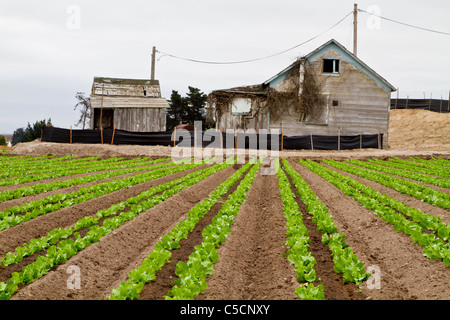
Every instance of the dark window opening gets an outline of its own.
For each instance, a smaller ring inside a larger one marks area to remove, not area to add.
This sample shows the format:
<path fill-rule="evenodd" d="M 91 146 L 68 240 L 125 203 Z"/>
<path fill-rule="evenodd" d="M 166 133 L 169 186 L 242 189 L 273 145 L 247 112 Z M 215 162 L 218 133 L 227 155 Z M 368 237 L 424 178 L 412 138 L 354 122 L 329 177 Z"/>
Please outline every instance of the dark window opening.
<path fill-rule="evenodd" d="M 333 60 L 331 59 L 324 59 L 323 62 L 323 72 L 325 73 L 329 73 L 333 72 Z"/>
<path fill-rule="evenodd" d="M 323 73 L 339 73 L 340 67 L 340 63 L 339 59 L 323 59 Z"/>
<path fill-rule="evenodd" d="M 103 127 L 103 129 L 108 128 L 113 128 L 114 124 L 114 109 L 110 108 L 103 108 L 103 110 L 99 108 L 95 108 L 94 111 L 94 117 L 93 122 L 94 120 L 94 129 L 100 129 L 100 127 Z"/>
<path fill-rule="evenodd" d="M 337 100 L 333 100 L 332 105 L 335 107 L 339 106 L 338 105 L 338 101 Z"/>
<path fill-rule="evenodd" d="M 144 91 L 144 96 L 146 96 L 146 90 L 144 88 L 143 93 Z"/>

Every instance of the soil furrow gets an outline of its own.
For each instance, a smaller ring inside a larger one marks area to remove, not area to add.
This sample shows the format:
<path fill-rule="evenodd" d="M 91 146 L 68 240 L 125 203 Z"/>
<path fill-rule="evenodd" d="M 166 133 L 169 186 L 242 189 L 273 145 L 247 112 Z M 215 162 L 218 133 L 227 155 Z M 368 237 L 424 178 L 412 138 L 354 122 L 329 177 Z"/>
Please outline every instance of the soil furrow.
<path fill-rule="evenodd" d="M 309 250 L 317 263 L 315 267 L 317 277 L 321 279 L 316 283 L 324 285 L 325 300 L 362 300 L 365 298 L 355 284 L 351 283 L 343 283 L 343 275 L 335 272 L 332 253 L 328 245 L 322 243 L 322 232 L 317 229 L 317 225 L 312 222 L 312 215 L 308 213 L 307 207 L 302 201 L 290 176 L 286 173 L 287 176 L 291 184 L 291 190 L 296 195 L 295 199 L 303 216 L 304 223 L 309 232 L 310 244 Z"/>
<path fill-rule="evenodd" d="M 351 197 L 345 195 L 337 188 L 293 159 L 290 162 L 294 169 L 301 174 L 313 191 L 328 208 L 339 231 L 346 235 L 346 241 L 361 261 L 365 262 L 365 268 L 372 267 L 378 267 L 380 272 L 376 275 L 380 280 L 380 287 L 375 286 L 371 280 L 361 284 L 361 291 L 368 299 L 381 300 L 448 299 L 450 292 L 450 275 L 446 266 L 440 261 L 427 258 L 423 256 L 423 249 L 414 243 L 408 235 L 395 232 L 394 228 L 380 218 L 372 211 L 363 207 Z"/>
<path fill-rule="evenodd" d="M 393 177 L 405 180 L 411 182 L 416 183 L 435 190 L 440 191 L 438 192 L 450 193 L 450 189 L 448 188 L 442 187 L 432 184 L 427 183 L 409 178 L 403 177 L 399 175 L 396 175 L 380 171 L 373 170 L 374 173 L 383 174 L 387 176 Z M 350 164 L 352 165 L 359 168 L 364 169 L 368 169 L 364 167 L 356 164 Z M 399 172 L 402 169 L 398 169 Z"/>
<path fill-rule="evenodd" d="M 22 183 L 14 184 L 10 185 L 0 186 L 0 192 L 10 190 L 14 190 L 19 188 L 26 187 L 42 183 L 51 183 L 57 181 L 63 181 L 75 178 L 92 175 L 121 170 L 128 169 L 126 168 L 118 168 L 114 169 L 107 169 L 99 170 L 88 172 L 63 176 L 33 181 Z M 156 165 L 161 163 L 152 164 L 143 166 L 129 167 L 130 168 L 147 167 L 152 168 L 150 167 Z"/>
<path fill-rule="evenodd" d="M 175 272 L 176 266 L 179 261 L 187 262 L 189 256 L 193 251 L 195 246 L 201 244 L 203 240 L 202 232 L 204 228 L 210 224 L 221 208 L 223 204 L 231 193 L 235 191 L 240 182 L 245 177 L 245 172 L 241 179 L 235 183 L 233 187 L 219 200 L 199 222 L 188 236 L 187 238 L 180 241 L 180 248 L 172 251 L 172 255 L 169 263 L 165 264 L 160 271 L 156 273 L 156 279 L 145 285 L 139 296 L 139 300 L 163 300 L 173 286 L 173 281 L 177 279 Z M 234 167 L 238 170 L 241 165 Z"/>
<path fill-rule="evenodd" d="M 286 239 L 286 220 L 283 215 L 278 183 L 276 175 L 265 175 L 257 174 L 253 184 L 250 189 L 231 228 L 231 234 L 218 250 L 219 259 L 215 265 L 215 273 L 207 278 L 208 288 L 195 298 L 199 300 L 221 299 L 238 300 L 296 300 L 295 289 L 298 285 L 294 268 L 282 255 L 288 248 L 284 243 Z"/>
<path fill-rule="evenodd" d="M 322 162 L 320 162 L 321 165 L 327 168 L 331 169 L 355 180 L 363 184 L 372 188 L 377 191 L 397 200 L 404 203 L 406 205 L 414 208 L 419 209 L 423 212 L 437 217 L 439 216 L 446 223 L 450 223 L 450 211 L 440 207 L 432 205 L 419 199 L 413 197 L 409 195 L 400 193 L 396 190 L 378 183 L 347 172 L 328 165 Z"/>
<path fill-rule="evenodd" d="M 104 300 L 108 298 L 113 288 L 117 287 L 121 281 L 126 281 L 128 272 L 137 267 L 152 249 L 156 242 L 178 222 L 193 206 L 207 195 L 234 172 L 233 168 L 229 167 L 178 193 L 151 209 L 142 213 L 133 220 L 128 222 L 99 241 L 79 253 L 40 279 L 21 289 L 12 299 L 21 299 L 30 300 L 34 299 L 69 300 Z M 80 271 L 81 289 L 69 289 L 66 282 L 71 275 L 67 273 L 69 266 L 77 266 Z"/>
<path fill-rule="evenodd" d="M 62 193 L 70 193 L 75 192 L 82 188 L 86 188 L 94 185 L 128 177 L 144 173 L 154 170 L 150 165 L 148 170 L 134 172 L 117 176 L 99 180 L 94 181 L 82 184 L 75 185 L 46 192 L 31 195 L 9 200 L 7 201 L 0 202 L 0 211 L 16 206 L 20 206 L 29 202 L 42 199 L 46 197 Z M 79 177 L 90 175 L 89 173 L 79 175 Z M 61 180 L 66 180 L 65 178 Z"/>
<path fill-rule="evenodd" d="M 152 187 L 172 180 L 186 175 L 191 172 L 202 169 L 204 166 L 201 167 L 173 174 L 110 193 L 91 200 L 52 212 L 23 223 L 19 225 L 11 227 L 0 232 L 0 257 L 2 257 L 8 252 L 13 250 L 18 246 L 28 241 L 33 238 L 39 238 L 46 235 L 50 231 L 59 227 L 68 227 L 74 224 L 78 220 L 86 216 L 95 215 L 97 211 L 107 208 L 113 204 L 125 201 L 131 197 L 136 196 Z"/>

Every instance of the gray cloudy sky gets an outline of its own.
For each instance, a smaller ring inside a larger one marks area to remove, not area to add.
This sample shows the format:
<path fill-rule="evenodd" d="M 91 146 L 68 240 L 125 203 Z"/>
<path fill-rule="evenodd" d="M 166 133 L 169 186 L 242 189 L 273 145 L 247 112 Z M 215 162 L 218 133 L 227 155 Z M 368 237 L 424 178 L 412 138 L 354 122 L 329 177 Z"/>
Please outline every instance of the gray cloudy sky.
<path fill-rule="evenodd" d="M 89 95 L 94 76 L 143 79 L 150 77 L 151 53 L 152 46 L 163 52 L 194 59 L 212 61 L 235 61 L 263 57 L 288 49 L 321 33 L 353 10 L 353 3 L 357 2 L 360 9 L 377 12 L 382 16 L 429 29 L 450 32 L 450 0 L 410 1 L 344 0 L 340 1 L 248 0 L 171 0 L 157 1 L 129 0 L 125 1 L 105 0 L 88 1 L 84 0 L 0 0 L 0 133 L 11 133 L 16 129 L 39 120 L 51 118 L 55 126 L 67 128 L 77 122 L 78 112 L 73 110 L 76 92 L 81 91 Z M 358 13 L 358 57 L 400 90 L 400 97 L 421 98 L 428 97 L 448 99 L 450 87 L 450 36 L 415 29 L 383 20 L 379 21 L 364 13 Z M 333 38 L 352 51 L 352 14 L 336 27 L 308 43 L 278 56 L 246 64 L 226 65 L 198 64 L 157 54 L 156 77 L 160 82 L 163 97 L 169 99 L 173 89 L 184 95 L 191 85 L 207 93 L 215 89 L 251 84 L 262 83 L 286 67 L 298 57 L 306 54 Z"/>

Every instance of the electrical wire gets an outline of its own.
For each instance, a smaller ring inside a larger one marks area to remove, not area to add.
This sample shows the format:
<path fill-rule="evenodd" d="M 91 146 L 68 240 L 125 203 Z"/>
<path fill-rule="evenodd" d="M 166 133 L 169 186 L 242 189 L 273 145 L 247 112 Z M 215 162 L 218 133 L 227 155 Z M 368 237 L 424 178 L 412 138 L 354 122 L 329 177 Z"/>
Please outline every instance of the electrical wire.
<path fill-rule="evenodd" d="M 396 23 L 410 27 L 422 30 L 432 32 L 446 35 L 450 35 L 450 33 L 434 30 L 421 27 L 394 20 L 389 18 L 383 17 L 379 15 L 367 12 L 367 11 L 360 9 L 358 9 L 358 12 L 366 13 L 366 14 L 378 17 L 378 18 L 386 20 L 392 22 Z"/>
<path fill-rule="evenodd" d="M 327 29 L 323 31 L 315 36 L 309 39 L 290 48 L 277 53 L 266 56 L 253 59 L 244 60 L 238 61 L 227 61 L 229 62 L 223 61 L 222 62 L 216 61 L 206 61 L 187 58 L 178 56 L 160 51 L 156 50 L 163 55 L 158 58 L 158 60 L 163 57 L 166 56 L 187 61 L 198 63 L 209 64 L 219 64 L 223 65 L 228 64 L 239 64 L 253 62 L 262 60 L 277 56 L 283 54 L 299 47 L 317 38 L 323 34 L 334 28 L 347 18 L 347 17 L 353 13 L 352 10 L 336 23 Z"/>
<path fill-rule="evenodd" d="M 280 55 L 290 51 L 299 47 L 307 43 L 312 41 L 335 27 L 344 21 L 347 17 L 353 13 L 353 10 L 352 10 L 336 23 L 330 27 L 313 37 L 305 41 L 285 50 L 266 56 L 252 59 L 237 61 L 210 61 L 198 60 L 179 56 L 168 53 L 158 50 L 156 52 L 163 54 L 158 59 L 158 61 L 165 56 L 196 63 L 209 64 L 223 65 L 236 64 L 240 64 L 258 61 L 266 59 Z M 450 33 L 444 32 L 416 26 L 395 20 L 388 18 L 372 13 L 370 13 L 362 9 L 356 9 L 360 12 L 370 15 L 375 16 L 381 19 L 400 24 L 406 26 L 430 32 L 442 34 L 446 35 L 450 35 Z"/>

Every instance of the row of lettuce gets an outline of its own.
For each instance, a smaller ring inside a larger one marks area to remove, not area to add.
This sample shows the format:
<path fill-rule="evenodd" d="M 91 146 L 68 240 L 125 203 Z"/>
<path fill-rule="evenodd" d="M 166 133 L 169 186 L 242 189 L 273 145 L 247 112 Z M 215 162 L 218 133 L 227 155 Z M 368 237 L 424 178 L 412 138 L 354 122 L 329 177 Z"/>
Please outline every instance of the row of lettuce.
<path fill-rule="evenodd" d="M 303 222 L 303 215 L 295 198 L 299 195 L 313 221 L 322 233 L 322 242 L 328 245 L 332 253 L 335 272 L 342 274 L 344 283 L 349 282 L 360 284 L 372 275 L 365 271 L 364 264 L 345 241 L 345 233 L 339 233 L 327 208 L 314 193 L 306 182 L 289 164 L 286 160 L 282 159 L 281 167 L 277 172 L 281 199 L 283 204 L 283 214 L 287 222 L 286 244 L 289 248 L 285 256 L 294 266 L 299 284 L 295 292 L 300 299 L 315 300 L 326 299 L 323 284 L 315 286 L 313 282 L 320 281 L 315 270 L 316 261 L 309 248 L 308 230 Z M 207 288 L 207 276 L 214 273 L 214 265 L 218 259 L 218 249 L 231 231 L 230 227 L 251 185 L 257 169 L 255 165 L 242 181 L 237 189 L 227 200 L 211 224 L 202 231 L 203 242 L 195 247 L 187 262 L 180 261 L 176 267 L 177 279 L 165 299 L 192 299 Z M 153 250 L 140 266 L 129 273 L 129 278 L 112 291 L 110 300 L 138 299 L 143 286 L 156 278 L 156 273 L 172 256 L 171 250 L 178 248 L 180 240 L 186 238 L 199 220 L 218 199 L 221 186 L 210 196 L 189 212 L 188 217 L 160 240 Z M 354 194 L 364 206 L 381 200 L 395 207 L 397 222 L 394 226 L 397 231 L 410 225 L 404 215 L 438 233 L 440 238 L 435 237 L 431 234 L 419 232 L 413 235 L 413 240 L 422 246 L 428 241 L 423 254 L 433 259 L 442 259 L 447 266 L 448 260 L 446 254 L 448 250 L 448 226 L 439 219 L 427 214 L 423 214 L 420 210 L 408 207 L 400 202 L 381 194 L 370 188 L 364 186 L 368 193 L 365 197 L 359 188 L 348 194 Z M 299 160 L 302 164 L 334 184 L 336 180 L 357 182 L 332 170 L 333 174 L 329 176 L 322 174 L 329 169 L 311 161 Z M 229 189 L 247 168 L 248 164 L 223 184 Z M 436 166 L 442 166 L 441 171 L 449 163 L 440 161 Z M 379 206 L 368 206 L 377 213 Z M 290 178 L 295 187 L 295 194 L 291 188 Z M 339 164 L 331 161 L 326 164 Z"/>
<path fill-rule="evenodd" d="M 97 181 L 97 183 L 90 186 L 82 187 L 75 191 L 66 193 L 62 192 L 52 195 L 20 205 L 16 205 L 0 212 L 0 230 L 3 230 L 57 210 L 69 207 L 120 190 L 165 176 L 185 170 L 186 167 L 176 165 L 172 162 L 167 162 L 167 159 L 159 159 L 146 162 L 144 173 L 138 173 L 143 169 L 123 169 L 128 173 L 137 173 L 105 182 Z M 111 178 L 117 177 L 117 172 L 111 172 L 101 173 L 101 177 L 107 176 Z M 92 176 L 89 180 L 93 179 Z"/>
<path fill-rule="evenodd" d="M 289 248 L 286 254 L 287 260 L 294 265 L 299 285 L 294 293 L 301 299 L 310 300 L 324 300 L 325 296 L 323 285 L 314 286 L 313 281 L 320 281 L 315 270 L 316 261 L 309 249 L 309 243 L 308 230 L 303 222 L 303 215 L 296 200 L 296 196 L 286 175 L 285 170 L 294 182 L 298 194 L 308 207 L 308 214 L 313 215 L 313 221 L 323 233 L 322 241 L 330 247 L 335 265 L 335 271 L 343 274 L 343 283 L 350 282 L 359 284 L 371 275 L 365 272 L 364 265 L 353 252 L 344 241 L 345 235 L 337 232 L 337 228 L 325 206 L 315 195 L 298 173 L 292 169 L 287 161 L 283 160 L 283 170 L 277 170 L 281 198 L 283 205 L 283 214 L 287 222 L 286 244 Z M 174 286 L 164 298 L 168 300 L 191 300 L 207 289 L 207 277 L 214 273 L 214 265 L 218 260 L 218 249 L 231 232 L 231 226 L 255 178 L 261 162 L 257 162 L 248 172 L 239 184 L 237 188 L 227 199 L 220 210 L 209 225 L 202 232 L 203 242 L 196 246 L 186 262 L 180 261 L 176 266 L 175 274 L 179 278 L 173 282 Z M 171 258 L 171 250 L 178 248 L 180 240 L 186 238 L 199 220 L 199 216 L 204 216 L 211 206 L 243 175 L 250 163 L 248 163 L 214 191 L 209 198 L 200 203 L 190 211 L 187 218 L 166 235 L 156 244 L 154 249 L 139 267 L 129 272 L 127 281 L 121 282 L 119 286 L 113 290 L 110 296 L 110 300 L 119 300 L 138 299 L 143 286 L 156 278 L 156 273 Z"/>
<path fill-rule="evenodd" d="M 443 261 L 446 266 L 450 266 L 450 246 L 449 242 L 450 234 L 450 226 L 439 217 L 423 212 L 419 209 L 407 206 L 402 202 L 394 198 L 388 196 L 348 176 L 310 160 L 298 160 L 309 169 L 334 185 L 346 195 L 351 196 L 363 206 L 371 210 L 379 217 L 394 227 L 396 232 L 402 232 L 410 236 L 413 242 L 422 247 L 424 256 L 433 259 Z M 328 165 L 332 167 L 356 174 L 361 177 L 372 180 L 372 172 L 351 168 L 347 164 L 333 160 L 322 160 L 324 164 Z M 397 187 L 396 182 L 390 184 L 390 180 L 386 178 L 387 183 L 382 183 L 394 189 Z"/>
<path fill-rule="evenodd" d="M 156 186 L 149 189 L 134 197 L 130 198 L 126 201 L 115 204 L 109 208 L 98 211 L 95 217 L 87 216 L 81 219 L 72 227 L 55 229 L 49 232 L 47 236 L 37 239 L 33 239 L 23 246 L 16 248 L 15 252 L 7 255 L 2 262 L 5 266 L 14 263 L 18 263 L 26 256 L 45 251 L 45 255 L 39 255 L 34 262 L 27 265 L 19 272 L 13 272 L 9 280 L 0 284 L 0 299 L 8 299 L 17 292 L 20 285 L 28 284 L 40 278 L 53 268 L 63 263 L 90 245 L 97 242 L 102 238 L 125 223 L 134 219 L 141 213 L 148 210 L 188 187 L 231 165 L 226 162 L 197 170 L 184 176 Z M 202 165 L 201 163 L 179 165 L 179 170 L 189 170 Z M 85 236 L 80 236 L 79 230 L 89 228 Z"/>
<path fill-rule="evenodd" d="M 181 240 L 187 238 L 189 234 L 214 205 L 240 180 L 236 189 L 224 202 L 221 209 L 202 233 L 203 242 L 195 247 L 187 262 L 179 262 L 176 267 L 177 279 L 165 299 L 192 299 L 207 288 L 206 278 L 214 272 L 214 265 L 218 259 L 218 249 L 230 233 L 232 224 L 261 165 L 260 161 L 246 163 L 205 199 L 190 210 L 185 218 L 160 240 L 139 267 L 129 272 L 128 278 L 112 291 L 109 299 L 137 299 L 145 284 L 156 278 L 156 273 L 169 261 L 173 250 L 179 248 Z M 21 284 L 27 284 L 41 277 L 54 267 L 64 262 L 88 246 L 135 217 L 182 190 L 229 166 L 230 162 L 214 165 L 152 188 L 137 196 L 98 212 L 96 217 L 86 217 L 79 220 L 73 227 L 53 229 L 46 237 L 34 239 L 6 255 L 1 264 L 6 266 L 20 262 L 23 258 L 46 250 L 46 254 L 40 256 L 20 272 L 13 273 L 9 281 L 0 284 L 0 299 L 7 299 L 13 295 Z M 289 248 L 285 258 L 294 265 L 299 285 L 295 292 L 300 299 L 325 299 L 323 285 L 314 286 L 314 282 L 320 281 L 315 270 L 316 261 L 309 249 L 308 230 L 303 223 L 303 214 L 311 214 L 313 222 L 322 233 L 322 242 L 328 245 L 332 253 L 335 272 L 343 274 L 343 281 L 359 284 L 371 275 L 364 270 L 364 264 L 345 242 L 345 234 L 339 233 L 328 210 L 298 173 L 290 165 L 288 161 L 282 159 L 277 174 L 284 215 L 287 223 L 286 244 Z M 450 266 L 449 226 L 437 218 L 405 205 L 364 185 L 349 177 L 310 160 L 298 160 L 301 164 L 322 177 L 362 204 L 384 220 L 393 225 L 396 231 L 403 232 L 411 236 L 412 240 L 424 248 L 424 255 L 432 259 L 439 259 Z M 59 202 L 60 206 L 53 207 L 52 211 L 74 204 L 74 200 L 93 194 L 101 195 L 122 188 L 177 172 L 196 168 L 202 164 L 173 165 L 165 164 L 165 158 L 153 162 L 154 170 L 128 180 L 124 179 L 109 188 L 107 183 L 101 187 L 78 194 L 69 194 L 25 207 L 0 213 L 1 220 L 11 223 L 14 217 L 25 217 L 37 208 L 49 208 Z M 322 160 L 325 164 L 398 189 L 399 178 L 386 178 L 382 183 L 378 175 L 387 176 L 384 168 L 397 167 L 396 172 L 401 167 L 406 176 L 416 167 L 431 170 L 438 179 L 444 179 L 450 163 L 438 159 L 430 165 L 418 159 L 405 162 L 399 159 L 390 159 L 388 166 L 374 161 L 363 161 L 350 160 L 346 163 L 332 160 Z M 307 212 L 302 213 L 295 198 L 298 194 L 307 208 Z M 85 236 L 81 237 L 78 231 L 85 228 L 90 228 Z M 410 183 L 410 189 L 415 190 L 415 183 Z M 97 222 L 106 218 L 101 225 Z M 417 179 L 425 179 L 425 174 Z M 26 215 L 16 215 L 27 211 Z M 432 232 L 424 232 L 424 227 Z M 295 194 L 289 180 L 293 183 Z"/>
<path fill-rule="evenodd" d="M 101 160 L 97 160 L 98 157 L 87 157 L 85 158 L 79 158 L 71 160 L 58 160 L 60 161 L 47 160 L 38 166 L 29 164 L 25 164 L 19 167 L 12 165 L 4 167 L 0 175 L 0 186 L 11 185 L 16 185 L 21 183 L 25 183 L 50 179 L 70 176 L 102 171 L 122 169 L 147 165 L 149 158 L 139 158 L 127 160 L 123 160 L 122 158 L 110 158 Z"/>
<path fill-rule="evenodd" d="M 110 162 L 100 164 L 101 168 L 97 165 L 93 167 L 98 173 L 84 175 L 67 179 L 50 182 L 40 182 L 32 185 L 19 187 L 14 189 L 6 190 L 0 192 L 0 202 L 19 198 L 65 188 L 112 178 L 123 175 L 149 170 L 149 165 L 161 162 L 165 162 L 169 165 L 173 165 L 173 162 L 168 162 L 169 158 L 163 158 L 155 160 L 141 159 L 131 160 L 127 164 L 114 165 Z"/>

